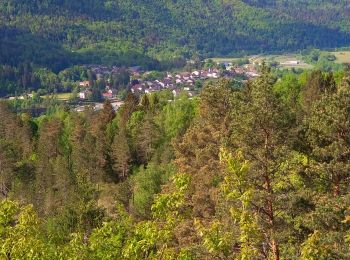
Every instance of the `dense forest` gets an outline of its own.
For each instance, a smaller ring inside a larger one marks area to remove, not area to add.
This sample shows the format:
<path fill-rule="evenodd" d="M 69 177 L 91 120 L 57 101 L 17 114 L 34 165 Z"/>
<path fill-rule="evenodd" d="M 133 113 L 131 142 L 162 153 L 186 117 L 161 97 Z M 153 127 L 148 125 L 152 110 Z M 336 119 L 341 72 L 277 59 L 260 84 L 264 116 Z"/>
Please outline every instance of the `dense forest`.
<path fill-rule="evenodd" d="M 146 1 L 132 0 L 83 0 L 39 0 L 26 1 L 22 0 L 1 0 L 0 5 L 0 64 L 16 66 L 26 61 L 57 72 L 72 65 L 97 63 L 127 66 L 138 65 L 148 69 L 161 69 L 172 67 L 182 63 L 182 60 L 199 56 L 219 56 L 243 54 L 248 52 L 289 51 L 311 48 L 341 47 L 350 44 L 349 4 L 345 1 L 317 0 L 300 1 L 290 0 L 273 1 L 269 0 L 217 0 L 213 1 L 155 0 Z"/>
<path fill-rule="evenodd" d="M 11 104 L 0 102 L 0 232 L 0 256 L 5 259 L 348 259 L 350 255 L 349 197 L 350 137 L 350 71 L 346 70 L 335 75 L 319 71 L 305 72 L 301 75 L 289 74 L 278 80 L 268 67 L 262 66 L 260 77 L 238 88 L 231 81 L 223 80 L 208 83 L 197 98 L 191 99 L 185 94 L 174 98 L 166 91 L 145 95 L 140 98 L 128 93 L 124 106 L 115 113 L 108 101 L 104 104 L 104 109 L 98 112 L 87 109 L 82 114 L 71 111 L 66 107 L 58 108 L 40 117 L 32 118 L 27 114 L 14 114 Z"/>
<path fill-rule="evenodd" d="M 0 100 L 0 259 L 275 259 L 350 259 L 350 68 L 334 62 L 337 56 L 318 50 L 350 46 L 350 4 L 340 0 L 37 0 L 0 0 L 0 97 L 14 97 L 7 100 Z M 146 72 L 141 77 L 146 80 L 170 70 L 219 66 L 214 60 L 203 58 L 232 56 L 243 57 L 248 54 L 300 51 L 300 55 L 314 70 L 278 69 L 275 61 L 256 65 L 256 76 L 240 81 L 231 77 L 201 81 L 198 95 L 189 96 L 187 91 L 174 95 L 169 89 L 138 96 L 130 92 L 130 83 L 136 80 L 128 67 L 141 66 Z M 116 110 L 107 99 L 99 112 L 87 104 L 84 111 L 79 113 L 69 104 L 76 102 L 80 81 L 86 81 L 91 88 L 87 102 L 100 101 L 107 84 L 118 93 L 117 98 L 123 105 Z M 89 65 L 117 66 L 115 73 L 99 79 Z M 66 92 L 72 96 L 66 102 L 59 102 L 52 93 Z M 34 116 L 27 113 L 28 109 L 44 109 L 45 113 Z"/>
<path fill-rule="evenodd" d="M 54 94 L 62 92 L 71 93 L 73 100 L 77 98 L 78 86 L 80 81 L 88 81 L 91 86 L 94 93 L 98 92 L 98 97 L 93 99 L 93 101 L 101 101 L 101 93 L 108 84 L 116 90 L 126 90 L 131 80 L 130 71 L 123 67 L 119 68 L 118 71 L 107 77 L 97 79 L 97 75 L 89 68 L 85 66 L 74 66 L 61 71 L 57 74 L 48 69 L 36 66 L 32 63 L 25 62 L 20 64 L 16 67 L 5 65 L 0 65 L 0 98 L 10 96 L 10 95 L 18 97 L 22 95 L 34 94 L 36 96 L 40 98 L 41 95 Z"/>

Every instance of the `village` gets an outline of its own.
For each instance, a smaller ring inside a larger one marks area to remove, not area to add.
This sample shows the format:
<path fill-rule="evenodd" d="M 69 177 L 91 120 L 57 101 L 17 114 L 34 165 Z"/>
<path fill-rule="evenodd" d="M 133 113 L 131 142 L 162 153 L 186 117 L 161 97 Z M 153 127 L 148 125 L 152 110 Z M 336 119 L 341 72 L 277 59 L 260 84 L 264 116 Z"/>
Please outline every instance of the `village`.
<path fill-rule="evenodd" d="M 116 112 L 124 103 L 122 93 L 126 93 L 130 92 L 138 96 L 155 92 L 166 90 L 170 91 L 175 99 L 182 93 L 187 94 L 190 99 L 198 95 L 202 87 L 206 81 L 224 78 L 233 80 L 240 84 L 243 84 L 259 75 L 256 64 L 253 63 L 241 65 L 236 65 L 231 62 L 215 62 L 214 65 L 198 69 L 170 72 L 163 72 L 145 71 L 139 66 L 126 68 L 114 66 L 94 65 L 84 65 L 85 69 L 90 72 L 94 76 L 94 80 L 87 80 L 76 82 L 74 87 L 75 91 L 70 93 L 58 93 L 41 96 L 41 98 L 56 98 L 60 101 L 65 102 L 77 112 L 84 112 L 88 107 L 97 111 L 102 109 L 104 100 L 109 100 Z M 121 88 L 113 83 L 113 78 L 124 73 L 127 73 L 127 80 L 123 83 L 126 85 Z M 18 100 L 33 99 L 36 93 L 32 92 L 20 96 L 12 97 L 8 97 L 9 100 Z M 149 77 L 153 72 L 156 76 Z M 42 111 L 39 114 L 46 110 L 41 107 Z"/>
<path fill-rule="evenodd" d="M 151 72 L 142 71 L 142 68 L 137 66 L 128 68 L 131 79 L 127 88 L 133 93 L 137 95 L 141 95 L 164 90 L 169 90 L 173 93 L 174 97 L 178 96 L 181 92 L 186 92 L 189 97 L 196 96 L 203 82 L 207 80 L 216 80 L 222 78 L 234 79 L 243 83 L 259 75 L 255 65 L 251 64 L 247 64 L 242 66 L 232 65 L 232 63 L 226 62 L 217 64 L 221 66 L 219 68 L 211 68 L 179 72 L 173 73 L 169 72 L 165 73 L 165 77 L 152 80 L 144 80 L 143 77 Z M 115 100 L 118 96 L 118 90 L 113 88 L 110 79 L 111 75 L 119 73 L 122 68 L 116 67 L 111 67 L 95 65 L 91 65 L 87 67 L 96 75 L 97 80 L 102 79 L 107 79 L 105 88 L 102 93 L 103 99 Z M 80 92 L 78 94 L 80 100 L 87 100 L 92 93 L 92 81 L 83 81 L 79 83 Z"/>

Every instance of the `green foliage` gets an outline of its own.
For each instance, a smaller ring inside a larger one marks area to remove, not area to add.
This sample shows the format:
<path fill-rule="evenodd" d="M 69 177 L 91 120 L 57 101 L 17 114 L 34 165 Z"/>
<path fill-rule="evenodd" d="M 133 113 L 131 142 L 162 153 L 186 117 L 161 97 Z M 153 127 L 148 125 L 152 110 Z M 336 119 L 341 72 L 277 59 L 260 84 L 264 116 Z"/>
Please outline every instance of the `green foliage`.
<path fill-rule="evenodd" d="M 148 72 L 148 73 L 144 75 L 143 80 L 148 81 L 153 81 L 158 79 L 163 78 L 166 76 L 165 73 L 157 71 L 152 71 Z"/>
<path fill-rule="evenodd" d="M 288 106 L 292 107 L 295 109 L 299 102 L 300 97 L 299 96 L 301 89 L 302 85 L 300 81 L 296 75 L 290 74 L 288 74 L 284 76 L 283 75 L 282 79 L 275 84 L 274 89 L 284 102 L 285 105 Z"/>
<path fill-rule="evenodd" d="M 320 232 L 316 230 L 312 235 L 310 235 L 308 239 L 303 243 L 301 251 L 301 255 L 302 259 L 308 260 L 325 259 L 333 259 L 331 252 L 329 249 L 329 246 L 325 245 L 323 245 L 320 238 L 321 236 Z"/>
<path fill-rule="evenodd" d="M 124 247 L 129 242 L 132 225 L 131 219 L 122 207 L 118 207 L 118 220 L 104 223 L 102 227 L 93 231 L 89 240 L 90 243 L 89 248 L 92 253 L 90 257 L 94 259 L 115 259 L 120 257 Z"/>
<path fill-rule="evenodd" d="M 230 253 L 230 248 L 232 241 L 230 234 L 225 234 L 222 230 L 223 228 L 223 224 L 218 221 L 212 222 L 209 228 L 207 228 L 203 227 L 200 222 L 196 221 L 195 220 L 195 224 L 197 227 L 199 235 L 202 237 L 203 241 L 203 245 L 210 254 L 215 255 L 221 255 L 225 257 L 227 257 Z"/>
<path fill-rule="evenodd" d="M 185 65 L 185 59 L 200 54 L 207 56 L 225 55 L 250 52 L 293 50 L 299 49 L 343 46 L 349 43 L 349 24 L 347 18 L 348 7 L 342 2 L 332 3 L 325 1 L 316 5 L 314 0 L 303 2 L 278 1 L 273 4 L 269 1 L 215 1 L 211 2 L 195 1 L 190 2 L 164 0 L 160 1 L 142 2 L 133 0 L 123 1 L 95 0 L 74 2 L 54 0 L 25 2 L 13 0 L 3 0 L 0 5 L 0 12 L 4 18 L 1 34 L 7 36 L 1 38 L 1 51 L 0 56 L 3 63 L 15 65 L 29 60 L 38 65 L 49 68 L 56 72 L 64 69 L 73 64 L 105 64 L 123 66 L 139 65 L 149 69 L 174 67 Z M 304 12 L 299 14 L 300 6 L 303 6 Z M 337 16 L 331 15 L 337 12 Z"/>
<path fill-rule="evenodd" d="M 80 114 L 60 107 L 43 116 L 33 119 L 27 113 L 15 114 L 7 103 L 0 101 L 0 258 L 27 259 L 261 259 L 348 259 L 350 255 L 349 238 L 349 193 L 350 115 L 349 72 L 333 73 L 317 71 L 300 74 L 285 74 L 279 81 L 266 66 L 262 66 L 262 75 L 240 88 L 233 88 L 230 80 L 215 81 L 205 85 L 198 98 L 192 99 L 182 96 L 172 100 L 168 91 L 142 96 L 141 100 L 129 93 L 123 106 L 116 113 L 107 101 L 101 111 L 87 110 Z M 40 71 L 42 77 L 51 79 L 49 71 Z"/>
<path fill-rule="evenodd" d="M 170 140 L 182 134 L 188 128 L 190 123 L 193 119 L 195 114 L 195 103 L 186 96 L 181 96 L 165 106 L 164 106 L 163 110 L 159 116 L 160 117 L 159 121 L 167 139 Z"/>
<path fill-rule="evenodd" d="M 152 210 L 154 218 L 164 219 L 168 221 L 169 223 L 173 223 L 179 215 L 179 209 L 185 202 L 185 196 L 191 180 L 191 176 L 187 174 L 178 174 L 173 176 L 172 180 L 175 187 L 175 191 L 171 193 L 167 194 L 162 194 L 156 197 L 155 203 L 152 206 Z"/>
<path fill-rule="evenodd" d="M 40 236 L 39 229 L 39 220 L 31 205 L 21 208 L 15 203 L 5 200 L 0 203 L 1 224 L 0 222 L 0 242 L 1 246 L 0 251 L 3 258 L 24 259 L 49 259 L 55 256 L 55 252 L 51 250 L 50 245 L 45 243 Z"/>
<path fill-rule="evenodd" d="M 230 206 L 229 211 L 233 219 L 233 223 L 238 226 L 238 234 L 235 240 L 239 241 L 241 248 L 239 256 L 240 259 L 250 259 L 258 256 L 257 246 L 261 241 L 262 235 L 259 227 L 258 226 L 258 220 L 256 215 L 251 210 L 252 204 L 254 200 L 254 195 L 258 192 L 252 184 L 249 177 L 249 165 L 248 161 L 244 160 L 242 153 L 238 152 L 235 157 L 223 150 L 221 153 L 221 160 L 226 164 L 228 169 L 223 182 L 221 185 L 221 189 L 227 201 L 233 203 Z"/>
<path fill-rule="evenodd" d="M 153 163 L 148 164 L 146 170 L 142 165 L 138 170 L 133 176 L 133 193 L 132 206 L 138 216 L 141 216 L 145 218 L 150 215 L 151 205 L 153 204 L 154 196 L 161 191 L 161 187 L 169 178 L 173 174 L 173 170 L 171 165 L 163 167 L 160 164 L 159 166 Z"/>

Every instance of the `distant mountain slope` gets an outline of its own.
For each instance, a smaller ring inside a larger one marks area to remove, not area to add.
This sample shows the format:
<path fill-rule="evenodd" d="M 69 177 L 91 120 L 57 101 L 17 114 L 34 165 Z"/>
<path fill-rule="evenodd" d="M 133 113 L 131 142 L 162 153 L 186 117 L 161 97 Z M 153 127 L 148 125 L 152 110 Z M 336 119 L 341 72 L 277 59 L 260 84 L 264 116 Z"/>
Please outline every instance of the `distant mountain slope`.
<path fill-rule="evenodd" d="M 70 64 L 86 62 L 133 65 L 140 64 L 146 67 L 157 67 L 171 64 L 184 57 L 188 58 L 197 53 L 207 56 L 230 55 L 244 51 L 250 52 L 295 50 L 310 47 L 332 47 L 350 45 L 350 7 L 346 1 L 324 0 L 248 0 L 242 1 L 234 0 L 67 0 L 1 0 L 0 5 L 0 42 L 1 46 L 0 63 L 14 64 L 27 60 L 58 70 Z M 52 65 L 52 57 L 58 57 L 57 61 Z M 35 49 L 37 45 L 41 46 L 39 52 Z M 44 54 L 47 45 L 47 60 Z"/>

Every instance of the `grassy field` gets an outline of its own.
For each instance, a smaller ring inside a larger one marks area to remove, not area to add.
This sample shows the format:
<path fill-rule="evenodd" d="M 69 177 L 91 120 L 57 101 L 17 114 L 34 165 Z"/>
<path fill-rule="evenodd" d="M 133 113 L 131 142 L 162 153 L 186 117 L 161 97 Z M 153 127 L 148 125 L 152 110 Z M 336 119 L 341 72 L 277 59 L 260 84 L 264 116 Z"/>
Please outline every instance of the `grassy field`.
<path fill-rule="evenodd" d="M 57 93 L 59 94 L 54 94 L 54 95 L 58 100 L 62 101 L 66 101 L 69 100 L 70 96 L 71 98 L 72 93 Z M 42 96 L 42 98 L 53 96 L 53 95 L 45 95 L 47 96 Z"/>
<path fill-rule="evenodd" d="M 283 55 L 261 55 L 249 56 L 241 58 L 213 58 L 214 63 L 215 62 L 237 62 L 238 60 L 245 59 L 249 59 L 250 63 L 260 63 L 265 60 L 267 62 L 275 61 L 279 63 L 281 68 L 296 68 L 309 69 L 313 67 L 313 66 L 302 61 L 302 59 L 301 55 L 297 54 L 285 54 Z M 300 63 L 295 65 L 289 65 L 281 64 L 282 63 L 288 62 L 289 61 L 300 61 Z"/>
<path fill-rule="evenodd" d="M 330 52 L 335 55 L 337 59 L 336 62 L 337 63 L 343 64 L 344 63 L 350 63 L 350 51 L 341 51 L 337 52 Z"/>
<path fill-rule="evenodd" d="M 296 68 L 309 69 L 313 67 L 313 66 L 302 61 L 302 59 L 301 55 L 295 54 L 285 54 L 283 55 L 264 55 L 250 58 L 250 61 L 256 63 L 260 63 L 265 60 L 267 62 L 275 61 L 279 63 L 281 68 Z M 298 64 L 282 64 L 291 61 L 297 61 L 300 63 Z"/>
<path fill-rule="evenodd" d="M 285 54 L 281 55 L 261 55 L 249 56 L 238 58 L 229 58 L 231 57 L 223 58 L 213 58 L 213 61 L 218 62 L 233 62 L 233 63 L 243 59 L 249 59 L 250 63 L 260 63 L 264 60 L 267 62 L 274 61 L 278 62 L 282 68 L 296 68 L 309 69 L 313 68 L 313 65 L 309 64 L 306 63 L 302 61 L 302 56 L 299 54 Z M 341 64 L 346 63 L 350 63 L 350 51 L 336 51 L 332 52 L 323 52 L 325 53 L 334 54 L 336 58 L 335 62 Z M 288 62 L 289 61 L 300 61 L 300 63 L 296 65 L 281 64 L 282 63 Z"/>
<path fill-rule="evenodd" d="M 223 62 L 236 62 L 241 59 L 244 59 L 244 57 L 242 58 L 233 58 L 227 57 L 229 58 L 212 58 L 213 61 L 218 63 Z"/>

